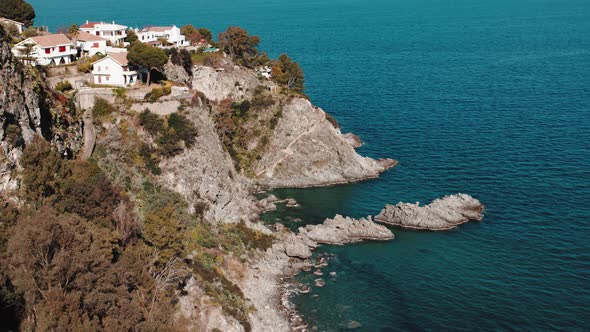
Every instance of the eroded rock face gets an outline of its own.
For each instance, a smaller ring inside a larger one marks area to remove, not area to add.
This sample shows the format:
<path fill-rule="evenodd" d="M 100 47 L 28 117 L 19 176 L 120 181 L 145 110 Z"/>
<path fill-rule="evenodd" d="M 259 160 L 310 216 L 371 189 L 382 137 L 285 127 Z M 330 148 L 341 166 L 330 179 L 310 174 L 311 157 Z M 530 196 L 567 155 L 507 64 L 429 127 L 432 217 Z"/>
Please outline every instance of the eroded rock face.
<path fill-rule="evenodd" d="M 192 82 L 193 89 L 202 92 L 209 100 L 216 101 L 220 101 L 230 97 L 235 101 L 252 97 L 255 89 L 260 83 L 254 71 L 241 67 L 230 65 L 220 68 L 216 68 L 205 66 L 194 66 Z"/>
<path fill-rule="evenodd" d="M 163 171 L 161 179 L 166 186 L 182 194 L 195 209 L 206 204 L 205 219 L 211 222 L 236 222 L 256 219 L 259 208 L 250 193 L 252 185 L 250 181 L 236 172 L 231 158 L 221 143 L 207 109 L 197 107 L 192 109 L 188 115 L 195 125 L 198 133 L 193 147 L 174 157 L 166 160 L 160 165 Z"/>
<path fill-rule="evenodd" d="M 387 205 L 375 219 L 377 221 L 388 224 L 406 228 L 438 231 L 451 229 L 456 227 L 471 220 L 476 221 L 482 221 L 484 206 L 480 201 L 466 194 L 456 194 L 437 199 L 425 206 L 420 206 L 419 203 L 414 204 L 406 203 L 399 203 L 395 205 Z"/>
<path fill-rule="evenodd" d="M 319 108 L 313 106 L 308 100 L 301 98 L 294 98 L 283 106 L 282 115 L 269 141 L 268 147 L 254 166 L 257 182 L 263 186 L 274 187 L 310 187 L 346 183 L 378 177 L 380 173 L 396 164 L 393 159 L 377 160 L 359 155 L 346 137 L 327 120 L 325 112 Z"/>
<path fill-rule="evenodd" d="M 167 79 L 172 80 L 176 82 L 187 83 L 191 83 L 191 77 L 187 72 L 182 66 L 173 64 L 172 61 L 170 61 L 164 65 L 164 73 L 167 78 Z"/>
<path fill-rule="evenodd" d="M 81 121 L 72 118 L 70 109 L 66 102 L 54 101 L 43 75 L 33 68 L 28 68 L 21 64 L 12 54 L 4 30 L 0 28 L 0 164 L 0 190 L 16 189 L 17 183 L 13 173 L 17 169 L 23 147 L 32 141 L 37 135 L 51 141 L 63 154 L 72 154 L 79 150 L 82 140 L 82 128 Z M 52 115 L 52 108 L 58 110 Z"/>
<path fill-rule="evenodd" d="M 393 239 L 394 235 L 387 227 L 374 223 L 370 218 L 357 220 L 339 215 L 337 215 L 332 219 L 327 219 L 323 224 L 315 225 L 308 225 L 304 228 L 299 229 L 300 235 L 308 238 L 318 243 L 336 245 L 340 245 L 365 241 L 384 241 Z"/>

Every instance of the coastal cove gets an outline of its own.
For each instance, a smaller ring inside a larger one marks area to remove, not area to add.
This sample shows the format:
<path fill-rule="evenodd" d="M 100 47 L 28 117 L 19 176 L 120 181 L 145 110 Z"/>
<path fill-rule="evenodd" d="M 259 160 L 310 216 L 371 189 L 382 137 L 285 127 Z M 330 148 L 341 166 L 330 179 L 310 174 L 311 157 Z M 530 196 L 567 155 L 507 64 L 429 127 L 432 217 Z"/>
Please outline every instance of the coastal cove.
<path fill-rule="evenodd" d="M 265 216 L 272 221 L 275 217 L 292 228 L 319 223 L 338 214 L 357 218 L 378 214 L 384 205 L 400 201 L 428 203 L 431 199 L 458 192 L 467 192 L 487 205 L 482 223 L 469 223 L 446 233 L 415 232 L 392 228 L 396 237 L 392 242 L 359 244 L 341 247 L 321 246 L 315 254 L 334 254 L 325 272 L 336 271 L 335 278 L 326 277 L 326 285 L 293 299 L 304 318 L 323 331 L 339 331 L 355 320 L 363 331 L 506 331 L 589 330 L 590 245 L 588 241 L 590 212 L 590 90 L 590 4 L 583 0 L 455 1 L 324 0 L 291 2 L 282 0 L 212 1 L 179 0 L 164 8 L 162 2 L 133 0 L 84 2 L 30 0 L 37 10 L 36 23 L 55 29 L 62 22 L 78 23 L 88 19 L 112 19 L 132 25 L 190 23 L 220 32 L 229 25 L 239 25 L 262 38 L 262 48 L 274 57 L 285 51 L 305 70 L 307 93 L 313 102 L 335 116 L 345 132 L 354 131 L 366 144 L 357 150 L 363 156 L 399 159 L 399 164 L 376 179 L 354 184 L 312 189 L 285 189 L 272 191 L 280 198 L 295 197 L 300 207 L 282 208 Z M 314 275 L 303 272 L 297 279 L 312 286 Z"/>

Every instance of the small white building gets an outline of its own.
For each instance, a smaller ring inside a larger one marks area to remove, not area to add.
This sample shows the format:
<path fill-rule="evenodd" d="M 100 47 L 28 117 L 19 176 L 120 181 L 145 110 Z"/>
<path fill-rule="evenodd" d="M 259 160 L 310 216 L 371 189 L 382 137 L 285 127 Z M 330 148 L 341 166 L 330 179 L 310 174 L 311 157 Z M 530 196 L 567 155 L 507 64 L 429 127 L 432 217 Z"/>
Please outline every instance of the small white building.
<path fill-rule="evenodd" d="M 167 40 L 171 44 L 176 47 L 189 46 L 189 44 L 186 40 L 185 36 L 181 34 L 180 28 L 179 28 L 174 25 L 172 26 L 152 26 L 146 27 L 140 32 L 145 33 L 152 33 L 156 40 L 163 38 Z"/>
<path fill-rule="evenodd" d="M 126 32 L 128 27 L 123 25 L 117 24 L 113 21 L 112 23 L 98 22 L 93 22 L 85 21 L 87 22 L 79 27 L 80 31 L 88 32 L 88 33 L 105 38 L 109 40 L 114 44 L 124 43 L 124 40 L 127 36 Z"/>
<path fill-rule="evenodd" d="M 268 79 L 271 79 L 272 77 L 272 69 L 268 66 L 261 66 L 256 69 L 257 74 L 260 78 L 261 77 Z"/>
<path fill-rule="evenodd" d="M 129 66 L 126 52 L 120 53 L 110 53 L 105 57 L 93 63 L 93 68 L 92 72 L 94 84 L 101 85 L 105 85 L 120 86 L 124 87 L 136 84 L 138 77 L 138 73 L 135 71 L 129 70 Z"/>
<path fill-rule="evenodd" d="M 1 17 L 0 18 L 0 25 L 8 26 L 13 25 L 16 27 L 19 33 L 20 34 L 22 34 L 24 32 L 25 28 L 25 24 L 9 19 Z"/>
<path fill-rule="evenodd" d="M 24 61 L 30 61 L 38 65 L 61 65 L 71 63 L 73 58 L 77 53 L 72 41 L 63 34 L 50 34 L 48 35 L 32 37 L 26 39 L 15 45 L 12 49 L 12 53 L 17 57 L 22 59 L 27 57 L 30 59 Z M 30 51 L 27 55 L 27 48 Z"/>
<path fill-rule="evenodd" d="M 107 39 L 82 31 L 80 31 L 77 36 L 76 46 L 80 49 L 82 55 L 93 56 L 98 53 L 106 55 L 109 47 L 107 45 Z"/>

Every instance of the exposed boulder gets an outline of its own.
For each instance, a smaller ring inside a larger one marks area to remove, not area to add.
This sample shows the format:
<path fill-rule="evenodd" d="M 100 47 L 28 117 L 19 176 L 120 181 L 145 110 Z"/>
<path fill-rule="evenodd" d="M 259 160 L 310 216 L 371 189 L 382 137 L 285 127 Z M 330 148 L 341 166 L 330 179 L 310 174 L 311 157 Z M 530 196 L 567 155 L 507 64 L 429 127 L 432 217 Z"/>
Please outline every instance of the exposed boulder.
<path fill-rule="evenodd" d="M 189 74 L 184 68 L 183 66 L 173 64 L 171 60 L 165 64 L 164 69 L 164 74 L 166 77 L 168 79 L 176 82 L 189 84 L 191 82 L 191 78 Z"/>
<path fill-rule="evenodd" d="M 370 240 L 371 241 L 382 241 L 394 239 L 394 234 L 385 226 L 374 223 L 370 218 L 357 220 L 339 215 L 335 215 L 334 219 L 327 219 L 323 224 L 315 225 L 309 225 L 304 228 L 299 229 L 300 235 L 308 238 L 318 243 L 337 245 L 352 243 Z"/>
<path fill-rule="evenodd" d="M 484 206 L 480 201 L 466 194 L 456 194 L 437 199 L 425 206 L 420 206 L 419 203 L 414 204 L 408 203 L 399 203 L 395 205 L 387 205 L 375 219 L 380 222 L 405 228 L 440 231 L 454 228 L 471 220 L 478 221 L 482 221 Z"/>

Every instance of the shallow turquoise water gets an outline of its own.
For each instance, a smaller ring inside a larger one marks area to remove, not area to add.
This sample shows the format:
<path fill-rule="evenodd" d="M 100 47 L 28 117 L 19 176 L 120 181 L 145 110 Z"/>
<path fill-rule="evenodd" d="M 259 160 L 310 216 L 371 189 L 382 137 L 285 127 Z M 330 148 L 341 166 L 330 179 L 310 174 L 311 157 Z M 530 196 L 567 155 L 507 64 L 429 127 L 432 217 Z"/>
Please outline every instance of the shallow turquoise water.
<path fill-rule="evenodd" d="M 319 222 L 338 213 L 359 217 L 377 213 L 386 203 L 426 201 L 446 194 L 465 191 L 482 200 L 487 206 L 485 222 L 466 225 L 455 231 L 440 233 L 395 231 L 397 239 L 389 243 L 322 248 L 337 255 L 327 271 L 337 271 L 335 281 L 327 277 L 327 285 L 295 300 L 306 317 L 323 331 L 342 330 L 350 319 L 360 322 L 364 331 L 590 331 L 590 103 L 590 2 L 586 0 L 312 0 L 174 1 L 169 4 L 154 0 L 54 1 L 30 0 L 38 11 L 38 23 L 55 27 L 89 19 L 113 19 L 130 25 L 184 23 L 192 22 L 219 31 L 230 25 L 241 25 L 262 37 L 264 47 L 273 57 L 285 51 L 302 64 L 307 76 L 308 93 L 316 104 L 333 113 L 345 130 L 357 133 L 368 143 L 358 151 L 373 157 L 392 157 L 400 161 L 399 166 L 376 180 L 331 188 L 279 191 L 281 195 L 295 197 L 303 206 L 281 213 L 281 217 L 302 218 L 299 224 Z M 303 275 L 301 281 L 309 281 L 311 276 Z"/>

